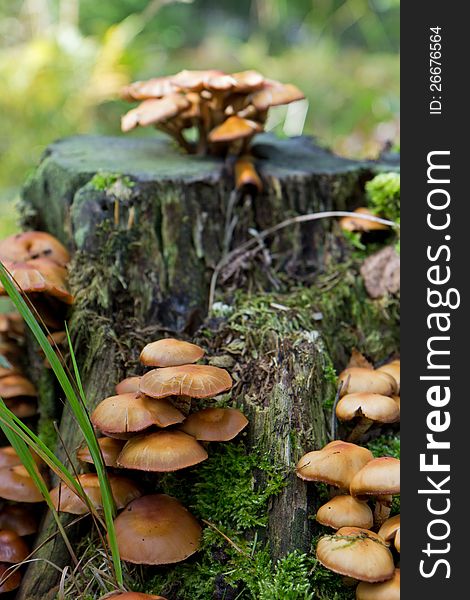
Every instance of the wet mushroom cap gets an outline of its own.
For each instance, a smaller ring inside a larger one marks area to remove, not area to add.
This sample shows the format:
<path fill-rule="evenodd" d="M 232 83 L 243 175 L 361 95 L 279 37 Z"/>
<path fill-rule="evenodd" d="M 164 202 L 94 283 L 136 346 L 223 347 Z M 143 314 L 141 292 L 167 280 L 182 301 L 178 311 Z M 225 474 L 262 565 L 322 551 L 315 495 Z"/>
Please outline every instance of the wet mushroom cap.
<path fill-rule="evenodd" d="M 334 496 L 330 501 L 318 508 L 316 519 L 320 524 L 337 529 L 347 526 L 358 527 L 366 529 L 370 529 L 373 525 L 373 512 L 367 504 L 347 495 Z"/>
<path fill-rule="evenodd" d="M 0 529 L 5 529 L 13 531 L 20 536 L 27 536 L 37 532 L 38 530 L 38 521 L 30 509 L 24 506 L 16 504 L 9 505 L 5 505 L 0 511 Z"/>
<path fill-rule="evenodd" d="M 220 125 L 211 130 L 208 137 L 209 141 L 214 143 L 221 142 L 228 142 L 252 136 L 256 133 L 262 131 L 261 125 L 257 122 L 234 115 L 229 117 Z"/>
<path fill-rule="evenodd" d="M 393 577 L 387 581 L 379 583 L 374 583 L 360 582 L 356 590 L 356 600 L 400 600 L 400 569 L 396 568 Z"/>
<path fill-rule="evenodd" d="M 116 383 L 115 390 L 117 395 L 134 392 L 135 393 L 139 391 L 139 387 L 141 376 L 131 376 L 124 379 L 117 384 Z"/>
<path fill-rule="evenodd" d="M 114 521 L 119 550 L 122 560 L 136 564 L 156 565 L 177 563 L 184 560 L 198 550 L 202 533 L 200 525 L 191 513 L 175 499 L 164 494 L 157 494 L 142 497 L 130 503 Z"/>
<path fill-rule="evenodd" d="M 53 236 L 46 232 L 36 231 L 29 231 L 10 236 L 0 241 L 0 257 L 16 262 L 26 262 L 32 259 L 39 258 L 46 258 L 62 266 L 66 265 L 70 259 L 70 255 L 66 248 Z"/>
<path fill-rule="evenodd" d="M 386 541 L 389 541 L 393 539 L 400 528 L 400 515 L 396 515 L 391 517 L 384 522 L 380 528 L 378 532 L 379 536 Z"/>
<path fill-rule="evenodd" d="M 229 441 L 238 435 L 248 424 L 248 420 L 241 411 L 231 408 L 206 408 L 197 412 L 190 414 L 179 428 L 181 430 L 192 436 L 197 440 L 204 441 Z"/>
<path fill-rule="evenodd" d="M 400 391 L 400 359 L 396 359 L 382 366 L 377 369 L 378 371 L 387 373 L 392 376 L 395 380 L 397 385 L 397 393 L 401 392 Z"/>
<path fill-rule="evenodd" d="M 373 459 L 372 453 L 367 449 L 351 443 L 346 442 L 339 440 L 328 443 L 322 450 L 309 452 L 301 458 L 296 467 L 296 473 L 299 478 L 309 481 L 320 481 L 344 489 L 348 489 L 354 475 L 370 461 Z"/>
<path fill-rule="evenodd" d="M 0 581 L 3 581 L 0 585 L 0 594 L 7 593 L 14 590 L 18 588 L 21 582 L 21 573 L 19 570 L 13 571 L 15 572 L 9 570 L 11 565 L 4 563 L 0 563 Z"/>
<path fill-rule="evenodd" d="M 385 543 L 378 535 L 368 530 L 356 527 L 342 527 L 335 534 L 323 537 L 319 540 L 316 551 L 319 562 L 327 568 L 341 575 L 368 582 L 378 582 L 387 580 L 392 578 L 394 573 L 394 564 L 392 555 Z"/>
<path fill-rule="evenodd" d="M 81 498 L 71 489 L 63 483 L 62 483 L 50 491 L 50 496 L 56 510 L 72 514 L 85 514 L 89 512 L 89 508 Z M 114 475 L 108 475 L 111 488 L 117 509 L 123 508 L 133 500 L 141 496 L 141 491 L 131 480 L 125 477 Z M 100 485 L 98 476 L 94 473 L 78 474 L 78 479 L 85 493 L 94 507 L 98 510 L 102 510 L 102 499 Z"/>
<path fill-rule="evenodd" d="M 96 428 L 104 432 L 117 433 L 139 432 L 153 425 L 164 427 L 180 423 L 184 420 L 184 415 L 167 400 L 150 398 L 139 393 L 126 393 L 107 398 L 98 404 L 91 416 L 91 421 Z"/>
<path fill-rule="evenodd" d="M 340 226 L 342 230 L 352 232 L 366 232 L 376 230 L 385 230 L 389 229 L 389 226 L 375 221 L 360 218 L 356 218 L 352 216 L 347 216 L 340 219 Z M 378 216 L 371 212 L 368 208 L 360 207 L 353 211 L 354 213 L 373 216 Z"/>
<path fill-rule="evenodd" d="M 374 459 L 368 463 L 359 471 L 354 476 L 350 484 L 350 494 L 356 497 L 391 495 L 400 493 L 400 460 L 390 457 L 381 457 Z"/>
<path fill-rule="evenodd" d="M 0 498 L 20 502 L 29 502 L 34 503 L 43 501 L 43 497 L 26 469 L 22 464 L 16 466 L 0 468 Z"/>
<path fill-rule="evenodd" d="M 376 370 L 358 367 L 352 367 L 344 370 L 339 376 L 339 380 L 343 382 L 343 386 L 341 390 L 341 395 L 363 392 L 373 393 L 390 396 L 396 393 L 396 382 L 389 374 Z"/>
<path fill-rule="evenodd" d="M 166 367 L 179 366 L 194 363 L 201 359 L 204 354 L 204 350 L 195 344 L 171 338 L 165 338 L 146 345 L 140 355 L 140 362 L 147 366 L 160 367 Z"/>
<path fill-rule="evenodd" d="M 400 410 L 395 400 L 391 397 L 373 393 L 363 392 L 357 392 L 344 395 L 339 401 L 336 408 L 336 414 L 339 420 L 344 421 L 348 421 L 358 417 L 365 417 L 373 421 L 381 423 L 393 423 L 399 421 L 400 417 Z"/>
<path fill-rule="evenodd" d="M 103 437 L 98 439 L 98 443 L 100 447 L 104 463 L 107 467 L 117 467 L 116 460 L 124 445 L 125 441 L 109 437 Z M 77 457 L 80 461 L 93 464 L 93 460 L 88 447 L 80 448 L 77 453 Z"/>
<path fill-rule="evenodd" d="M 13 531 L 4 529 L 5 530 L 0 530 L 0 562 L 16 564 L 24 560 L 29 554 L 29 550 L 27 545 L 23 539 L 18 534 Z"/>
<path fill-rule="evenodd" d="M 207 459 L 208 455 L 204 447 L 191 436 L 181 431 L 175 430 L 168 430 L 134 437 L 127 442 L 117 460 L 118 466 L 130 469 L 158 472 L 171 472 L 195 465 Z"/>
<path fill-rule="evenodd" d="M 188 396 L 192 398 L 202 398 L 213 397 L 232 388 L 232 379 L 227 371 L 217 367 L 206 365 L 190 365 L 160 368 L 147 373 L 141 378 L 140 387 L 141 392 L 155 398 L 161 398 L 169 396 Z"/>

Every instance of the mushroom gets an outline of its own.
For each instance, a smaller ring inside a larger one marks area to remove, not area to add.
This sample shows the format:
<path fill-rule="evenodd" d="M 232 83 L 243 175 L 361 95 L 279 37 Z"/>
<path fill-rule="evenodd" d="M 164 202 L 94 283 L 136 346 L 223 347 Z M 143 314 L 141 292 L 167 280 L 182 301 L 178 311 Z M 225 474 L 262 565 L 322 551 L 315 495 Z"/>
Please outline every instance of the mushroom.
<path fill-rule="evenodd" d="M 21 375 L 9 375 L 0 379 L 0 396 L 6 399 L 21 396 L 37 397 L 37 392 L 33 384 L 25 377 Z"/>
<path fill-rule="evenodd" d="M 192 436 L 197 440 L 204 441 L 228 441 L 234 438 L 247 426 L 248 422 L 247 418 L 239 410 L 231 408 L 206 408 L 189 415 L 179 429 Z"/>
<path fill-rule="evenodd" d="M 150 398 L 140 393 L 127 393 L 106 398 L 97 405 L 91 416 L 91 421 L 96 428 L 107 433 L 130 433 L 142 431 L 153 425 L 165 427 L 184 421 L 184 415 L 167 400 Z"/>
<path fill-rule="evenodd" d="M 162 398 L 170 396 L 188 396 L 192 398 L 208 398 L 229 390 L 232 386 L 232 379 L 227 371 L 217 367 L 206 365 L 195 365 L 191 364 L 172 367 L 166 367 L 150 371 L 143 376 L 140 383 L 140 392 L 154 398 Z"/>
<path fill-rule="evenodd" d="M 364 392 L 357 392 L 344 395 L 339 401 L 336 407 L 336 415 L 340 421 L 349 421 L 357 419 L 357 423 L 348 437 L 348 441 L 357 441 L 363 434 L 369 430 L 373 423 L 393 423 L 399 421 L 400 417 L 400 409 L 397 403 L 393 398 L 379 394 Z"/>
<path fill-rule="evenodd" d="M 396 539 L 397 535 L 399 536 L 400 526 L 400 515 L 396 515 L 389 518 L 383 523 L 378 532 L 378 535 L 387 542 L 394 542 L 396 547 Z M 398 546 L 397 550 L 399 551 L 399 538 L 398 539 Z"/>
<path fill-rule="evenodd" d="M 0 498 L 20 502 L 34 503 L 43 501 L 43 497 L 30 476 L 26 468 L 22 465 L 0 468 Z"/>
<path fill-rule="evenodd" d="M 392 495 L 400 493 L 400 460 L 390 457 L 375 458 L 369 462 L 359 471 L 353 477 L 350 484 L 350 491 L 351 495 L 360 499 L 368 499 L 371 497 L 376 497 L 376 501 L 374 513 L 375 524 L 379 527 L 389 518 L 391 507 Z"/>
<path fill-rule="evenodd" d="M 12 235 L 0 241 L 0 259 L 7 259 L 14 262 L 26 262 L 33 259 L 40 258 L 46 258 L 61 266 L 65 266 L 70 261 L 70 255 L 66 248 L 53 236 L 46 232 L 38 231 L 30 231 Z"/>
<path fill-rule="evenodd" d="M 400 359 L 395 359 L 390 362 L 385 364 L 377 369 L 378 371 L 387 373 L 393 377 L 396 383 L 397 387 L 397 393 L 400 393 Z"/>
<path fill-rule="evenodd" d="M 355 218 L 352 216 L 347 216 L 340 219 L 340 226 L 343 231 L 356 232 L 365 232 L 381 230 L 388 230 L 389 226 L 375 221 L 359 218 Z M 361 207 L 354 210 L 355 213 L 364 215 L 377 216 L 368 209 L 369 208 Z"/>
<path fill-rule="evenodd" d="M 254 135 L 262 130 L 262 126 L 258 123 L 252 120 L 246 119 L 236 115 L 234 115 L 229 117 L 221 124 L 210 131 L 208 138 L 211 143 L 229 143 L 246 138 L 251 139 Z"/>
<path fill-rule="evenodd" d="M 392 578 L 384 582 L 378 583 L 361 582 L 356 589 L 356 600 L 400 600 L 400 569 L 396 568 Z"/>
<path fill-rule="evenodd" d="M 12 591 L 18 588 L 21 582 L 21 574 L 19 570 L 10 570 L 11 566 L 5 563 L 0 563 L 0 594 L 7 593 Z"/>
<path fill-rule="evenodd" d="M 29 554 L 29 550 L 26 543 L 18 534 L 13 531 L 4 529 L 5 530 L 0 530 L 0 563 L 5 563 L 16 564 L 24 560 Z"/>
<path fill-rule="evenodd" d="M 117 395 L 128 393 L 135 393 L 139 391 L 139 387 L 141 376 L 131 376 L 124 379 L 115 386 L 115 390 Z"/>
<path fill-rule="evenodd" d="M 243 155 L 236 160 L 234 169 L 235 175 L 235 186 L 237 190 L 247 190 L 253 195 L 262 191 L 263 185 L 261 179 L 254 166 L 254 161 L 252 157 L 248 155 Z"/>
<path fill-rule="evenodd" d="M 21 537 L 31 535 L 38 531 L 38 522 L 35 516 L 30 509 L 24 506 L 16 504 L 12 504 L 3 506 L 0 511 L 0 530 L 5 529 L 13 531 Z"/>
<path fill-rule="evenodd" d="M 208 456 L 206 450 L 191 436 L 181 431 L 169 430 L 134 437 L 127 442 L 117 459 L 118 466 L 130 469 L 159 472 L 171 472 L 195 465 L 205 460 Z"/>
<path fill-rule="evenodd" d="M 341 395 L 362 392 L 374 393 L 389 396 L 397 393 L 396 383 L 392 376 L 387 373 L 366 368 L 354 367 L 346 369 L 340 373 L 339 380 L 344 383 L 341 391 Z"/>
<path fill-rule="evenodd" d="M 185 560 L 199 549 L 201 535 L 201 527 L 193 515 L 174 498 L 164 494 L 156 494 L 142 497 L 131 502 L 114 521 L 116 536 L 121 557 L 125 561 L 136 564 L 159 565 L 175 563 Z"/>
<path fill-rule="evenodd" d="M 396 533 L 394 543 L 396 549 L 400 554 L 400 533 L 401 529 L 399 528 Z"/>
<path fill-rule="evenodd" d="M 15 449 L 11 446 L 5 446 L 0 448 L 0 468 L 21 465 L 22 462 L 17 453 Z M 35 452 L 30 452 L 37 465 L 43 464 L 41 460 Z"/>
<path fill-rule="evenodd" d="M 373 514 L 366 502 L 362 502 L 348 495 L 340 495 L 334 497 L 319 508 L 316 514 L 316 520 L 322 525 L 337 529 L 347 526 L 369 529 L 373 526 Z"/>
<path fill-rule="evenodd" d="M 146 366 L 161 367 L 166 367 L 179 366 L 194 363 L 201 359 L 204 354 L 204 350 L 195 344 L 171 338 L 165 338 L 146 345 L 140 355 L 140 362 Z"/>
<path fill-rule="evenodd" d="M 89 512 L 89 508 L 76 492 L 61 482 L 60 484 L 50 491 L 50 496 L 56 510 L 63 512 L 80 515 L 85 514 Z M 113 475 L 108 475 L 113 496 L 118 509 L 123 508 L 133 500 L 141 496 L 141 490 L 129 479 L 121 476 Z M 80 474 L 76 478 L 92 505 L 98 510 L 103 510 L 100 483 L 98 475 L 92 473 Z"/>
<path fill-rule="evenodd" d="M 296 475 L 300 478 L 307 481 L 312 481 L 323 482 L 343 490 L 348 490 L 354 475 L 368 463 L 373 459 L 373 454 L 367 449 L 345 441 L 337 440 L 327 444 L 325 447 L 318 451 L 313 451 L 306 454 L 300 459 L 296 467 Z"/>
<path fill-rule="evenodd" d="M 116 460 L 124 445 L 124 441 L 110 437 L 102 437 L 97 440 L 98 442 L 105 465 L 109 467 L 117 467 Z M 78 450 L 77 457 L 80 461 L 93 464 L 93 460 L 89 448 L 86 446 Z"/>
<path fill-rule="evenodd" d="M 331 570 L 342 575 L 363 581 L 374 583 L 388 580 L 392 578 L 394 573 L 394 565 L 393 558 L 385 542 L 376 534 L 366 529 L 355 527 L 343 527 L 334 534 L 322 537 L 318 543 L 316 552 L 317 558 L 322 565 Z"/>

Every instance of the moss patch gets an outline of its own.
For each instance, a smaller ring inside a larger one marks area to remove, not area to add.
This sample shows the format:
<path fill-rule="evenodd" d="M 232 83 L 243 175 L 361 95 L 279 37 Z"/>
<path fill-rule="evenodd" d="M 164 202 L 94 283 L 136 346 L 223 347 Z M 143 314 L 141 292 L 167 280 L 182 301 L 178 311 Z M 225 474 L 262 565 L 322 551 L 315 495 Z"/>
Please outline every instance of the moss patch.
<path fill-rule="evenodd" d="M 132 188 L 135 184 L 129 177 L 116 173 L 111 173 L 100 171 L 96 173 L 90 181 L 90 185 L 96 190 L 101 191 L 105 191 L 112 187 L 115 183 L 119 181 L 121 185 L 127 188 Z"/>

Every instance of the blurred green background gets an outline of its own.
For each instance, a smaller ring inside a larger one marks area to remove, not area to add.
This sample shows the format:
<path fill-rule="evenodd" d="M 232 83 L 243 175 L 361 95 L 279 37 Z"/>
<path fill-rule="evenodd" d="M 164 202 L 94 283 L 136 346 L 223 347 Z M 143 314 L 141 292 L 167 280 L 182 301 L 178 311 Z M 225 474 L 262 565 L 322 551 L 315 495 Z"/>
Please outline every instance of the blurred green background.
<path fill-rule="evenodd" d="M 398 142 L 399 80 L 399 0 L 50 0 L 0 0 L 0 238 L 15 229 L 15 201 L 22 183 L 34 167 L 46 145 L 54 139 L 79 132 L 119 133 L 119 117 L 129 106 L 115 99 L 117 90 L 128 81 L 176 72 L 181 69 L 218 68 L 228 71 L 256 68 L 269 77 L 297 84 L 307 96 L 309 102 L 299 107 L 294 129 L 287 126 L 286 109 L 278 109 L 269 122 L 278 134 L 297 133 L 298 126 L 346 156 L 375 156 L 386 141 Z M 136 135 L 152 135 L 152 131 L 143 131 Z"/>

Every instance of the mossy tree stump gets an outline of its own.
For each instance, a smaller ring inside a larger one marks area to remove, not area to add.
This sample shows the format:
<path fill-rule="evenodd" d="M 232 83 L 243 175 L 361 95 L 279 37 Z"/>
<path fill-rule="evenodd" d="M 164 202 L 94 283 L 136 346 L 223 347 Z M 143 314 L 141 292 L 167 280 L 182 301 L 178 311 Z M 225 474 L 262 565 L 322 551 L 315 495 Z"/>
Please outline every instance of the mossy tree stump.
<path fill-rule="evenodd" d="M 187 157 L 161 139 L 112 138 L 83 136 L 52 143 L 38 168 L 24 188 L 22 209 L 24 226 L 53 233 L 72 250 L 71 283 L 76 300 L 69 322 L 90 409 L 105 397 L 113 393 L 115 383 L 128 374 L 139 373 L 138 354 L 144 344 L 167 333 L 180 336 L 193 333 L 206 317 L 211 274 L 225 253 L 250 238 L 250 230 L 262 231 L 291 216 L 324 210 L 342 210 L 359 205 L 363 194 L 363 183 L 380 164 L 344 160 L 320 148 L 304 137 L 282 142 L 264 136 L 253 147 L 265 189 L 255 198 L 234 194 L 229 166 L 213 158 Z M 261 411 L 256 388 L 245 387 L 244 404 L 252 419 L 250 439 L 261 439 L 264 449 L 273 451 L 273 458 L 289 468 L 301 452 L 324 443 L 328 435 L 321 402 L 328 386 L 325 382 L 319 341 L 300 334 L 294 339 L 280 339 L 277 347 L 279 371 L 269 395 L 264 397 Z M 292 475 L 284 492 L 274 502 L 269 531 L 275 557 L 295 547 L 305 548 L 310 534 L 306 519 L 310 492 Z M 268 243 L 281 269 L 296 261 L 314 270 L 321 267 L 326 249 L 327 226 L 317 222 L 284 230 Z M 29 566 L 18 599 L 54 598 L 58 578 L 57 572 L 41 561 Z M 72 455 L 82 440 L 68 410 L 64 411 L 60 427 L 62 439 Z M 69 559 L 59 538 L 41 548 L 39 556 L 63 567 Z M 47 517 L 40 540 L 44 540 L 54 527 Z M 269 284 L 259 278 L 258 288 Z"/>

